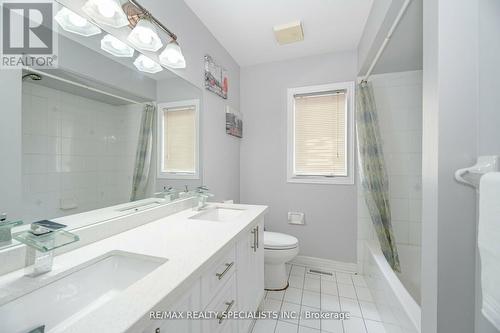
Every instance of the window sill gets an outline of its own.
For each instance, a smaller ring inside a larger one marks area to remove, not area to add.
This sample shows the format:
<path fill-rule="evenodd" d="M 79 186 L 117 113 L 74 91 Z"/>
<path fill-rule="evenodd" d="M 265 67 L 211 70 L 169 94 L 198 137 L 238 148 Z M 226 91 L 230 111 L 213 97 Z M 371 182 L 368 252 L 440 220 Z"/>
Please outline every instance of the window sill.
<path fill-rule="evenodd" d="M 186 180 L 198 180 L 200 179 L 199 174 L 192 174 L 172 173 L 159 173 L 157 176 L 158 179 L 167 179 Z"/>
<path fill-rule="evenodd" d="M 337 185 L 354 185 L 354 181 L 353 177 L 348 176 L 328 177 L 315 177 L 299 176 L 294 177 L 287 177 L 287 183 L 291 183 L 312 184 Z"/>

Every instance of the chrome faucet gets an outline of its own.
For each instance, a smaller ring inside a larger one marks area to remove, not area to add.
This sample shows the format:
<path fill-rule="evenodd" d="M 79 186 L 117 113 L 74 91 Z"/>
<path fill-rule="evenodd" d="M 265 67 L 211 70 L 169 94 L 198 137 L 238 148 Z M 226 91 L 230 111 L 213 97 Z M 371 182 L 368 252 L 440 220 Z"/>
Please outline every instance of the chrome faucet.
<path fill-rule="evenodd" d="M 22 221 L 9 221 L 7 218 L 7 214 L 5 213 L 0 213 L 0 246 L 8 245 L 12 243 L 12 228 L 15 228 L 14 227 L 22 224 Z"/>
<path fill-rule="evenodd" d="M 180 191 L 176 189 L 171 186 L 164 186 L 163 191 L 155 193 L 155 197 L 164 198 L 165 198 L 166 200 L 167 196 L 170 201 L 179 198 L 179 195 Z"/>
<path fill-rule="evenodd" d="M 207 199 L 214 196 L 213 194 L 209 192 L 209 189 L 205 186 L 198 186 L 194 192 L 194 194 L 198 199 L 198 203 L 196 207 L 193 209 L 197 210 L 201 210 L 207 207 Z"/>
<path fill-rule="evenodd" d="M 25 276 L 35 277 L 48 272 L 52 271 L 54 250 L 62 246 L 78 241 L 79 237 L 71 233 L 61 230 L 67 226 L 50 221 L 45 220 L 32 223 L 29 230 L 14 236 L 15 239 L 27 245 L 25 263 Z M 57 240 L 56 237 L 63 238 Z"/>

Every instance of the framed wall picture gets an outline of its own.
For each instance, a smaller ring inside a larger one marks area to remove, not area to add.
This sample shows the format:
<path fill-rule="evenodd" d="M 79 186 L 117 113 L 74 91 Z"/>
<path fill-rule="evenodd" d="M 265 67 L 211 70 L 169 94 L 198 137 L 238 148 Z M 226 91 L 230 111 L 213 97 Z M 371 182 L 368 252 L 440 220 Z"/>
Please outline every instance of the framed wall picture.
<path fill-rule="evenodd" d="M 226 132 L 227 134 L 240 138 L 244 137 L 243 136 L 243 123 L 242 114 L 238 111 L 234 109 L 229 106 L 226 106 Z"/>
<path fill-rule="evenodd" d="M 228 97 L 228 77 L 226 69 L 222 67 L 214 62 L 211 56 L 207 55 L 205 57 L 205 88 L 215 93 L 225 99 L 229 98 Z"/>

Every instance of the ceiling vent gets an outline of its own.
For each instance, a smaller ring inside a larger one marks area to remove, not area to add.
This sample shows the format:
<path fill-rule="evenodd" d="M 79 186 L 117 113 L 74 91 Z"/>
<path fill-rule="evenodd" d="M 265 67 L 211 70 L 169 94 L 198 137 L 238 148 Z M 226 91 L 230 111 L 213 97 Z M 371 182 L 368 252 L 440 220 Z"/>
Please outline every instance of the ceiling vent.
<path fill-rule="evenodd" d="M 300 21 L 295 21 L 286 24 L 278 25 L 273 28 L 275 35 L 277 41 L 279 45 L 283 45 L 298 42 L 303 40 L 304 38 L 303 32 L 302 25 Z"/>

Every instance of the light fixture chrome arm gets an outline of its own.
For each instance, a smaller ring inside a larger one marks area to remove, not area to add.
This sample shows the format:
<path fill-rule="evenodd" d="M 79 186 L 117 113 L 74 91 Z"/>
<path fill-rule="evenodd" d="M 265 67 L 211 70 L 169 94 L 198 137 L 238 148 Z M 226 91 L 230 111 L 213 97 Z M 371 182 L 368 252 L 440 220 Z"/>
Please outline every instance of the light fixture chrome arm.
<path fill-rule="evenodd" d="M 177 35 L 172 32 L 163 24 L 156 18 L 145 8 L 135 0 L 127 0 L 128 2 L 129 3 L 136 7 L 136 8 L 141 12 L 136 14 L 140 17 L 140 18 L 145 17 L 149 18 L 151 21 L 166 33 L 175 41 L 177 40 Z M 125 12 L 127 12 L 126 9 Z"/>

